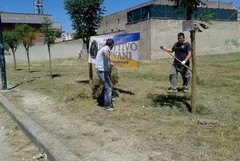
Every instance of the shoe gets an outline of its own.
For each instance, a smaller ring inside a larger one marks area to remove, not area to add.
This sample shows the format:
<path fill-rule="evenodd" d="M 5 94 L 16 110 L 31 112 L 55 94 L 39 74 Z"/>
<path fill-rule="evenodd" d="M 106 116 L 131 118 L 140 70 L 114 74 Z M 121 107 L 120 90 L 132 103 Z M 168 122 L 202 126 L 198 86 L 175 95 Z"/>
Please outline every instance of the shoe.
<path fill-rule="evenodd" d="M 105 104 L 101 103 L 96 104 L 101 107 L 104 107 L 104 105 Z"/>
<path fill-rule="evenodd" d="M 169 88 L 167 92 L 170 93 L 177 93 L 178 92 L 177 89 Z"/>
<path fill-rule="evenodd" d="M 109 112 L 114 110 L 114 109 L 109 107 L 105 107 L 104 109 Z"/>

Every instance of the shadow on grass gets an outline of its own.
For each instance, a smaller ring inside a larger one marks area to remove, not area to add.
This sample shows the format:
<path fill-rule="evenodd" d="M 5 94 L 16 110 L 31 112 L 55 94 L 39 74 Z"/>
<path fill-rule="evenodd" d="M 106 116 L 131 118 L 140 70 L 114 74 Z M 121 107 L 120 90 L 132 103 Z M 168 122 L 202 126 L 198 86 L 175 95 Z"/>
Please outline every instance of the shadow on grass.
<path fill-rule="evenodd" d="M 20 71 L 24 69 L 17 68 L 13 70 L 18 71 Z M 6 69 L 10 69 L 10 67 L 6 67 Z"/>
<path fill-rule="evenodd" d="M 63 76 L 60 74 L 55 73 L 57 74 L 52 74 L 52 79 L 57 78 Z"/>
<path fill-rule="evenodd" d="M 31 70 L 30 73 L 34 73 L 39 72 L 41 71 L 35 70 Z"/>
<path fill-rule="evenodd" d="M 113 90 L 117 92 L 131 95 L 135 95 L 136 94 L 130 91 L 124 90 L 119 88 L 113 87 Z"/>
<path fill-rule="evenodd" d="M 76 83 L 89 84 L 89 80 L 78 80 L 80 81 L 76 81 Z"/>
<path fill-rule="evenodd" d="M 153 107 L 170 107 L 171 109 L 178 108 L 187 108 L 188 111 L 191 112 L 191 107 L 189 103 L 187 102 L 191 99 L 185 95 L 181 95 L 171 94 L 167 95 L 161 94 L 149 94 L 148 93 L 147 98 L 151 99 Z"/>
<path fill-rule="evenodd" d="M 22 82 L 18 83 L 12 87 L 8 88 L 8 90 L 11 90 L 25 83 L 29 83 L 34 81 L 40 78 L 41 77 L 33 77 L 35 78 L 25 81 L 27 82 Z"/>
<path fill-rule="evenodd" d="M 11 90 L 21 85 L 22 84 L 24 83 L 22 82 L 20 83 L 18 83 L 12 87 L 8 88 L 8 90 Z"/>

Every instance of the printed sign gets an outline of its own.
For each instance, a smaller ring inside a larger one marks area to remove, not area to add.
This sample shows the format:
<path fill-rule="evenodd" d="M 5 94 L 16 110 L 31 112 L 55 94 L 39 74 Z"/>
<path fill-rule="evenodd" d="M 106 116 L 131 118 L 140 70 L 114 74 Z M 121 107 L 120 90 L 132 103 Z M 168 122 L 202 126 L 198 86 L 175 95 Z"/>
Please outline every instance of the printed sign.
<path fill-rule="evenodd" d="M 196 29 L 196 25 L 193 20 L 189 20 L 187 21 L 182 21 L 182 31 L 194 31 Z"/>
<path fill-rule="evenodd" d="M 140 36 L 140 33 L 124 33 L 124 34 L 104 35 L 98 36 L 94 36 L 90 38 L 90 46 L 89 50 L 90 52 L 89 59 L 89 63 L 94 63 L 95 65 L 95 60 L 97 53 L 100 48 L 104 46 L 107 39 L 112 38 L 114 41 L 114 46 L 111 52 L 111 56 L 112 62 L 113 62 L 115 67 L 132 68 L 139 68 L 139 56 L 138 52 Z"/>

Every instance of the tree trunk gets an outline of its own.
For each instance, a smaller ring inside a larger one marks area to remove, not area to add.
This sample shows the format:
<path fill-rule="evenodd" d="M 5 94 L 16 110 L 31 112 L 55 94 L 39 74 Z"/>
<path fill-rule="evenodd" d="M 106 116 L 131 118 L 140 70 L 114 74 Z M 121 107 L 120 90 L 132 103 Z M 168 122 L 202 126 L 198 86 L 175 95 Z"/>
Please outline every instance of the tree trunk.
<path fill-rule="evenodd" d="M 30 69 L 30 63 L 29 52 L 29 48 L 27 49 L 26 50 L 28 63 L 28 71 L 31 72 Z"/>
<path fill-rule="evenodd" d="M 196 113 L 196 82 L 197 78 L 196 63 L 196 54 L 195 45 L 196 47 L 195 42 L 196 44 L 195 39 L 195 32 L 197 31 L 193 30 L 195 31 L 190 31 L 191 42 L 192 48 L 192 76 L 191 91 L 191 111 L 192 113 Z"/>
<path fill-rule="evenodd" d="M 93 76 L 92 63 L 89 63 L 89 82 L 90 84 L 93 79 Z"/>
<path fill-rule="evenodd" d="M 89 83 L 90 85 L 93 79 L 93 74 L 92 63 L 88 63 L 89 71 Z M 89 58 L 89 47 L 90 43 L 89 45 L 90 41 L 90 36 L 88 39 L 87 37 L 85 41 L 84 39 L 84 44 L 86 44 L 87 48 L 87 53 Z"/>
<path fill-rule="evenodd" d="M 52 70 L 51 59 L 51 52 L 49 44 L 48 46 L 48 50 L 49 56 L 49 60 L 50 74 L 50 78 L 52 79 L 53 78 L 52 74 Z"/>
<path fill-rule="evenodd" d="M 16 59 L 15 50 L 12 50 L 14 62 L 14 69 L 17 70 Z"/>

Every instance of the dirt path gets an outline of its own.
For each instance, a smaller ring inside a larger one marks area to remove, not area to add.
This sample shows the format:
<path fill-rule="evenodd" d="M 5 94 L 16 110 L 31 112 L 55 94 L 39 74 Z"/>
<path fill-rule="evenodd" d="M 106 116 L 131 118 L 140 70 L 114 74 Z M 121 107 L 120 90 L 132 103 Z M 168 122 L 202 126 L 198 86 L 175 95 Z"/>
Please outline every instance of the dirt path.
<path fill-rule="evenodd" d="M 0 145 L 0 160 L 3 161 L 16 161 L 16 159 L 12 159 L 14 158 L 10 156 L 11 150 L 12 150 L 10 146 L 10 144 L 9 146 L 6 142 L 7 136 L 6 137 L 7 132 L 7 128 L 6 130 L 5 127 L 3 123 L 2 117 L 0 117 L 0 143 L 1 147 Z"/>
<path fill-rule="evenodd" d="M 28 161 L 33 160 L 31 161 L 40 160 L 38 161 L 43 160 L 47 161 L 49 160 L 40 158 L 40 152 L 39 152 L 37 147 L 34 146 L 34 145 L 24 134 L 17 126 L 17 125 L 0 106 L 0 146 L 0 161 Z"/>
<path fill-rule="evenodd" d="M 153 151 L 147 150 L 150 149 L 148 144 L 144 143 L 144 140 L 124 130 L 113 127 L 111 124 L 107 123 L 102 124 L 101 122 L 97 123 L 83 120 L 75 115 L 74 117 L 67 114 L 64 109 L 66 108 L 63 104 L 59 104 L 53 101 L 50 97 L 37 93 L 30 91 L 15 91 L 11 94 L 16 95 L 13 97 L 19 97 L 21 98 L 19 103 L 23 109 L 31 118 L 37 122 L 56 137 L 80 158 L 85 161 L 140 161 L 159 160 L 161 157 L 161 160 L 171 160 L 168 154 L 167 149 L 165 152 Z"/>

